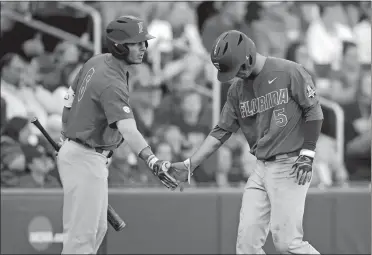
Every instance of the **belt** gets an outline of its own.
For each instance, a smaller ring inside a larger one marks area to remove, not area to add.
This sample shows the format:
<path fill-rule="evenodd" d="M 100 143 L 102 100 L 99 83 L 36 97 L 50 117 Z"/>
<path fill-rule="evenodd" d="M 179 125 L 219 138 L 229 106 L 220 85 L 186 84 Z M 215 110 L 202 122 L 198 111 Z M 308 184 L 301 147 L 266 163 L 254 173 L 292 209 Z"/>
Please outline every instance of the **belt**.
<path fill-rule="evenodd" d="M 101 154 L 108 158 L 112 158 L 111 157 L 113 153 L 113 151 L 111 150 L 105 150 L 101 148 L 96 147 L 92 147 L 87 144 L 88 143 L 83 142 L 79 139 L 75 139 L 67 138 L 67 140 L 70 140 L 75 142 L 85 147 L 92 149 L 94 149 L 96 152 Z"/>
<path fill-rule="evenodd" d="M 289 158 L 292 157 L 299 156 L 300 152 L 301 151 L 294 151 L 296 152 L 291 152 L 283 154 L 280 154 L 270 157 L 264 161 L 273 161 L 281 159 Z"/>

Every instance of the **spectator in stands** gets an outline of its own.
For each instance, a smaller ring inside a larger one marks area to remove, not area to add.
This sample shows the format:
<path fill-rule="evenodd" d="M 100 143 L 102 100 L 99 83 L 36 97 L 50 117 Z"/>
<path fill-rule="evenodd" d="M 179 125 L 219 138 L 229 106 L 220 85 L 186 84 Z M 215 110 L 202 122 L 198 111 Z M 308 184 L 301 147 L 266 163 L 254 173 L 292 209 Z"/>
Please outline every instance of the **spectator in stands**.
<path fill-rule="evenodd" d="M 63 108 L 63 99 L 64 95 L 67 90 L 67 86 L 62 82 L 62 70 L 57 68 L 57 66 L 52 55 L 43 55 L 38 58 L 34 59 L 38 67 L 37 71 L 40 76 L 40 82 L 34 86 L 34 93 L 37 100 L 41 104 L 48 114 L 56 114 L 61 115 Z"/>
<path fill-rule="evenodd" d="M 286 22 L 291 16 L 288 8 L 289 6 L 288 2 L 278 1 L 274 2 L 262 2 L 261 4 L 263 7 L 260 13 L 260 19 L 252 24 L 252 28 L 253 36 L 252 38 L 255 42 L 257 47 L 257 51 L 266 56 L 270 56 L 275 57 L 284 58 L 291 37 L 295 39 L 299 35 L 293 34 L 296 33 L 296 19 L 292 20 L 292 22 Z M 297 21 L 298 27 L 301 25 Z M 291 24 L 292 28 L 287 24 Z M 292 31 L 292 35 L 290 32 Z"/>
<path fill-rule="evenodd" d="M 10 119 L 16 116 L 27 117 L 28 111 L 25 104 L 22 100 L 17 94 L 20 82 L 20 74 L 24 71 L 26 64 L 24 60 L 16 54 L 12 53 L 8 53 L 2 57 L 0 61 L 1 79 L 1 97 L 5 100 L 7 107 L 6 115 L 6 119 Z"/>
<path fill-rule="evenodd" d="M 28 117 L 36 116 L 42 124 L 46 124 L 47 115 L 46 111 L 35 95 L 35 91 L 36 83 L 35 78 L 37 77 L 34 66 L 27 63 L 17 55 L 12 53 L 8 53 L 2 58 L 0 62 L 2 78 L 1 83 L 1 96 L 5 99 L 7 106 L 7 118 L 11 118 L 15 116 Z M 37 132 L 35 128 L 33 132 Z"/>
<path fill-rule="evenodd" d="M 306 45 L 306 44 L 301 41 L 294 41 L 296 42 L 291 43 L 288 48 L 286 54 L 286 59 L 300 64 L 305 67 L 306 70 L 311 74 L 313 78 L 316 78 L 313 62 L 309 55 L 308 49 Z"/>
<path fill-rule="evenodd" d="M 371 176 L 371 128 L 371 98 L 371 75 L 370 71 L 364 71 L 362 74 L 360 89 L 358 94 L 357 109 L 359 110 L 353 120 L 346 120 L 351 122 L 356 134 L 355 137 L 347 142 L 346 151 L 346 162 L 348 169 L 352 174 L 352 178 L 359 179 L 365 179 L 370 180 Z"/>
<path fill-rule="evenodd" d="M 344 41 L 343 46 L 341 67 L 340 71 L 333 72 L 331 79 L 331 85 L 328 96 L 330 99 L 338 103 L 343 106 L 354 103 L 356 100 L 356 96 L 357 94 L 359 81 L 361 73 L 361 66 L 358 60 L 358 53 L 356 44 L 350 42 Z"/>
<path fill-rule="evenodd" d="M 156 111 L 156 119 L 159 123 L 163 124 L 167 124 L 172 123 L 173 118 L 179 117 L 182 112 L 181 106 L 184 96 L 190 92 L 190 90 L 195 90 L 196 88 L 195 78 L 193 74 L 186 71 L 176 76 L 169 84 L 169 89 L 171 93 L 166 94 L 162 99 L 160 104 Z M 200 114 L 199 121 L 201 125 L 211 127 L 212 119 L 212 114 L 211 103 L 207 100 L 203 100 Z"/>
<path fill-rule="evenodd" d="M 296 1 L 295 3 L 294 1 L 294 7 L 293 5 L 292 10 L 300 20 L 301 24 L 301 29 L 299 38 L 306 38 L 306 33 L 310 25 L 314 20 L 318 19 L 318 6 L 316 2 L 300 2 Z"/>
<path fill-rule="evenodd" d="M 20 177 L 19 188 L 61 188 L 61 184 L 59 182 L 55 177 L 50 174 L 52 171 L 56 169 L 56 163 L 48 156 L 46 151 L 44 147 L 40 145 L 35 146 L 31 145 L 24 145 L 23 150 L 26 156 L 26 162 L 28 174 Z"/>
<path fill-rule="evenodd" d="M 26 156 L 22 149 L 22 145 L 27 144 L 30 135 L 30 131 L 28 121 L 26 118 L 18 117 L 14 117 L 8 121 L 2 131 L 1 136 L 1 163 L 2 167 L 1 172 L 1 182 L 2 187 L 8 187 L 17 186 L 19 183 L 19 176 L 25 172 L 26 168 Z"/>
<path fill-rule="evenodd" d="M 173 37 L 174 38 L 173 43 L 175 55 L 182 55 L 182 53 L 189 53 L 199 55 L 208 55 L 203 45 L 201 37 L 198 30 L 197 23 L 197 19 L 196 15 L 195 10 L 191 9 L 190 3 L 186 2 L 176 2 L 171 5 L 172 7 L 170 11 L 168 19 L 172 27 Z"/>
<path fill-rule="evenodd" d="M 308 29 L 306 37 L 306 41 L 308 45 L 310 55 L 316 65 L 331 65 L 333 69 L 337 70 L 339 69 L 342 56 L 342 42 L 346 40 L 352 40 L 353 36 L 350 28 L 342 24 L 334 19 L 333 15 L 334 9 L 333 11 L 334 5 L 333 4 L 324 2 L 319 4 L 319 17 L 311 23 Z"/>
<path fill-rule="evenodd" d="M 366 69 L 370 70 L 371 60 L 371 21 L 372 17 L 371 6 L 371 1 L 360 1 L 361 9 L 361 14 L 360 18 L 354 28 L 355 41 L 357 45 L 358 49 L 358 53 L 359 61 Z"/>
<path fill-rule="evenodd" d="M 211 17 L 206 20 L 201 30 L 201 35 L 204 47 L 209 54 L 216 38 L 222 33 L 228 30 L 232 30 L 233 29 L 238 30 L 250 36 L 252 35 L 251 30 L 244 20 L 246 12 L 246 8 L 247 2 L 214 2 L 215 5 L 217 5 L 218 13 Z"/>

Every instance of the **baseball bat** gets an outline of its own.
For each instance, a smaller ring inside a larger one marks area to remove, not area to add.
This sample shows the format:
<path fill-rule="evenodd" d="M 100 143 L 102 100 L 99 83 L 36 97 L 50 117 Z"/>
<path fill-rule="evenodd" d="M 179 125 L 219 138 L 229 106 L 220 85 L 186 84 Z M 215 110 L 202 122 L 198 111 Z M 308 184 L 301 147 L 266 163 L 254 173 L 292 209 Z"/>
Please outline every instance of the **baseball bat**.
<path fill-rule="evenodd" d="M 123 230 L 126 225 L 125 223 L 112 207 L 111 205 L 108 205 L 107 212 L 107 219 L 110 224 L 116 231 L 120 231 Z M 57 152 L 59 151 L 60 147 L 51 137 L 35 116 L 31 121 L 31 123 L 35 125 L 45 137 Z"/>

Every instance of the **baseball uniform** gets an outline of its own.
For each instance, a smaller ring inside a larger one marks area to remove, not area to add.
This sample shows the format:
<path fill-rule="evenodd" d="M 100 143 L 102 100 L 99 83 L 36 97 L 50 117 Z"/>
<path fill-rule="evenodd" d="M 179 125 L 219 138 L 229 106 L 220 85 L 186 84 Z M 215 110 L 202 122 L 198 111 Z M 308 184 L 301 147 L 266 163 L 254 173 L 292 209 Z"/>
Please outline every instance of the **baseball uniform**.
<path fill-rule="evenodd" d="M 290 174 L 304 142 L 304 136 L 303 125 L 305 121 L 314 120 L 321 120 L 323 116 L 311 77 L 301 65 L 282 59 L 268 57 L 260 73 L 256 76 L 251 75 L 249 78 L 236 80 L 231 86 L 228 92 L 227 100 L 222 111 L 218 126 L 229 132 L 236 132 L 240 127 L 251 148 L 251 153 L 257 157 L 257 164 L 245 187 L 240 214 L 240 220 L 236 248 L 237 254 L 265 254 L 262 248 L 265 243 L 269 230 L 271 230 L 274 243 L 278 251 L 282 253 L 309 254 L 319 254 L 308 242 L 303 241 L 302 221 L 304 212 L 306 194 L 310 184 L 298 185 Z"/>
<path fill-rule="evenodd" d="M 63 254 L 79 253 L 83 254 L 95 254 L 101 244 L 107 230 L 108 183 L 107 185 L 108 171 L 106 167 L 107 159 L 114 149 L 118 147 L 124 139 L 116 127 L 116 121 L 134 117 L 129 103 L 128 82 L 129 75 L 128 68 L 124 61 L 117 60 L 110 54 L 99 54 L 86 62 L 77 76 L 72 86 L 75 96 L 69 114 L 68 121 L 64 130 L 66 139 L 58 154 L 58 166 L 64 192 L 63 219 L 63 225 L 67 237 L 64 241 Z"/>

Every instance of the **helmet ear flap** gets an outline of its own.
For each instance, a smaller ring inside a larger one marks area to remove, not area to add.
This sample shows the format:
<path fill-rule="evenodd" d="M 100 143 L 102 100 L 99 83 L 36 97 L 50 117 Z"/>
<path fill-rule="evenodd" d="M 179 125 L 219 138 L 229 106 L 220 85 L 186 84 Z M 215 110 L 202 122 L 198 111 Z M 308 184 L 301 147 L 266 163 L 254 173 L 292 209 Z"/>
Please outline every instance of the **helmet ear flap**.
<path fill-rule="evenodd" d="M 249 68 L 252 67 L 253 63 L 254 64 L 252 55 L 250 53 L 249 55 L 246 62 Z"/>
<path fill-rule="evenodd" d="M 127 46 L 124 44 L 116 44 L 115 42 L 114 47 L 116 47 L 118 49 L 120 54 L 126 56 L 129 54 L 129 50 Z"/>
<path fill-rule="evenodd" d="M 119 59 L 125 59 L 129 53 L 129 51 L 128 47 L 124 44 L 118 44 L 114 42 L 110 41 L 108 44 L 109 50 L 113 55 L 115 57 Z"/>

